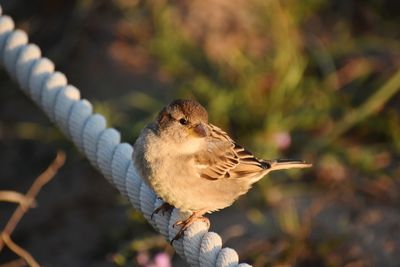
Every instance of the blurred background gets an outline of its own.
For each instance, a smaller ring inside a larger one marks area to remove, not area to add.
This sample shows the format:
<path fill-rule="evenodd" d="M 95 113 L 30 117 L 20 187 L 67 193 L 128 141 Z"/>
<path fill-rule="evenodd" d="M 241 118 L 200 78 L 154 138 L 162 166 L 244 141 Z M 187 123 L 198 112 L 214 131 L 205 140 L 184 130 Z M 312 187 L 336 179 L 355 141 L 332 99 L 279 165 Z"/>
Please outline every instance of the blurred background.
<path fill-rule="evenodd" d="M 237 250 L 241 260 L 259 266 L 399 266 L 400 244 L 400 101 L 400 2 L 393 0 L 302 0 L 194 0 L 190 1 L 142 0 L 15 0 L 11 1 L 1 0 L 4 13 L 12 16 L 18 28 L 25 30 L 33 43 L 38 44 L 44 55 L 54 61 L 57 70 L 65 73 L 70 83 L 81 90 L 82 97 L 91 101 L 96 111 L 106 116 L 110 125 L 118 129 L 124 141 L 133 143 L 141 128 L 152 119 L 161 108 L 175 98 L 195 98 L 209 110 L 211 122 L 226 130 L 240 144 L 262 158 L 299 158 L 314 163 L 310 170 L 276 172 L 258 182 L 250 192 L 231 207 L 211 215 L 212 230 L 220 233 L 226 245 Z M 51 162 L 57 150 L 62 149 L 67 152 L 67 162 L 50 184 L 43 188 L 37 199 L 39 206 L 27 213 L 13 234 L 14 241 L 26 249 L 44 266 L 185 266 L 166 241 L 147 224 L 141 215 L 102 178 L 43 114 L 18 88 L 5 72 L 0 71 L 0 189 L 25 192 L 38 174 Z M 6 223 L 16 205 L 0 203 L 0 228 Z M 8 250 L 0 252 L 0 265 L 12 260 L 16 257 Z"/>

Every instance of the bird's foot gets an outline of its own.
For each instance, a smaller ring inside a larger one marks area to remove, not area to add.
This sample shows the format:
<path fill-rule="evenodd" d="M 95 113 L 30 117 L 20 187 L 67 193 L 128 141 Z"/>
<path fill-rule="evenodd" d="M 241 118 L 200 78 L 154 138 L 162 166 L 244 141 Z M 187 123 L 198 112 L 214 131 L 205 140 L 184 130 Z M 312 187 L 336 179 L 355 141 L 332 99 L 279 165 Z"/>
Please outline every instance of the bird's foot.
<path fill-rule="evenodd" d="M 203 216 L 204 212 L 205 211 L 195 211 L 197 212 L 193 212 L 187 219 L 181 221 L 177 221 L 172 227 L 181 226 L 181 228 L 172 240 L 171 241 L 170 240 L 171 246 L 174 241 L 179 239 L 183 237 L 184 233 L 189 227 L 191 225 L 195 222 L 198 221 L 200 221 L 205 222 L 210 228 L 210 223 L 209 219 Z"/>
<path fill-rule="evenodd" d="M 174 208 L 175 207 L 166 202 L 164 202 L 164 203 L 153 211 L 151 215 L 151 219 L 153 219 L 154 214 L 158 214 L 161 210 L 163 216 L 165 212 L 167 212 L 172 211 Z"/>

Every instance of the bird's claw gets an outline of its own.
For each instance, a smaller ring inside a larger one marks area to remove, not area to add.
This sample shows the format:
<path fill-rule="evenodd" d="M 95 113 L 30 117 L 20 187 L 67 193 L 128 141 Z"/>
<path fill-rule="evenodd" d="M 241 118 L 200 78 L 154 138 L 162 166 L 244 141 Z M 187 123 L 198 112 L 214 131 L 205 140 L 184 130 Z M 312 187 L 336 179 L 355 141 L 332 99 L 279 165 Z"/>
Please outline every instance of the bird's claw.
<path fill-rule="evenodd" d="M 166 202 L 164 202 L 164 203 L 153 211 L 151 215 L 151 220 L 153 220 L 153 216 L 156 214 L 158 214 L 161 210 L 163 216 L 165 212 L 171 211 L 171 210 L 175 207 Z"/>
<path fill-rule="evenodd" d="M 181 228 L 175 236 L 170 242 L 171 246 L 172 245 L 174 241 L 179 240 L 182 236 L 183 238 L 184 233 L 189 227 L 191 225 L 195 222 L 200 220 L 201 221 L 206 223 L 208 228 L 210 227 L 210 223 L 209 219 L 205 217 L 200 215 L 200 216 L 196 212 L 184 220 L 178 221 L 172 225 L 174 229 L 177 226 L 181 226 Z"/>

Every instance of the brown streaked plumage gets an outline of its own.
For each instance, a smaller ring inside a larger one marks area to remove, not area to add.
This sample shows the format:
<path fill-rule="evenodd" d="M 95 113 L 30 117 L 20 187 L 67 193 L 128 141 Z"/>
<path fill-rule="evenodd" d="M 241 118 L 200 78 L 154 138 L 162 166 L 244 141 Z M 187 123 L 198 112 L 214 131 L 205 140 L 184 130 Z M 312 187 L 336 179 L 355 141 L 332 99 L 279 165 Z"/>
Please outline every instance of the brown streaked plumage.
<path fill-rule="evenodd" d="M 310 167 L 311 165 L 299 160 L 263 160 L 256 158 L 253 154 L 237 144 L 222 130 L 208 122 L 208 113 L 196 100 L 175 100 L 160 111 L 155 121 L 143 129 L 134 146 L 133 161 L 139 173 L 146 183 L 166 202 L 184 212 L 192 212 L 191 216 L 186 220 L 178 223 L 183 226 L 176 238 L 182 235 L 184 230 L 194 221 L 200 218 L 204 220 L 203 214 L 224 208 L 231 205 L 239 196 L 244 194 L 250 189 L 251 185 L 273 170 Z"/>

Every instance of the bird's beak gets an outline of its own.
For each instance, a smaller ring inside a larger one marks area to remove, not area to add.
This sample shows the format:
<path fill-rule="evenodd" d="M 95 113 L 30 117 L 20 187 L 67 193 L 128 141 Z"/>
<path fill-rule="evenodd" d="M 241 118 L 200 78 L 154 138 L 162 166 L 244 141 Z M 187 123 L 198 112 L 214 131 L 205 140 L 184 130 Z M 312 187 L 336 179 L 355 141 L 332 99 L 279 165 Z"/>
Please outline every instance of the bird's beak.
<path fill-rule="evenodd" d="M 193 133 L 198 137 L 206 137 L 208 133 L 206 127 L 203 123 L 199 123 L 195 125 L 192 128 Z"/>

